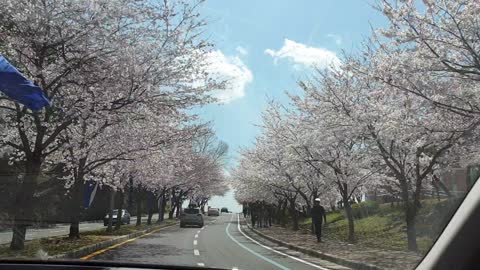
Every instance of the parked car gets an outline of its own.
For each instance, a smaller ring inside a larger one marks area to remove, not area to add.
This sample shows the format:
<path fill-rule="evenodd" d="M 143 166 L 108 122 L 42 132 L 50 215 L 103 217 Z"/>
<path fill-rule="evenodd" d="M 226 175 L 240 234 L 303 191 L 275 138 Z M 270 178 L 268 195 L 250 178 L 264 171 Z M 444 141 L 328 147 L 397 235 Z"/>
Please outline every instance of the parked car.
<path fill-rule="evenodd" d="M 223 212 L 228 213 L 229 213 L 228 208 L 224 207 L 222 208 L 221 209 L 222 214 Z"/>
<path fill-rule="evenodd" d="M 182 228 L 188 225 L 203 227 L 204 224 L 203 217 L 199 208 L 185 208 L 182 212 L 180 216 L 180 227 Z"/>
<path fill-rule="evenodd" d="M 131 215 L 130 214 L 126 209 L 122 210 L 122 216 L 121 218 L 122 224 L 130 224 Z M 119 213 L 118 209 L 114 209 L 113 212 L 112 221 L 112 225 L 115 225 L 117 221 L 118 211 Z M 109 214 L 108 212 L 104 218 L 104 226 L 108 226 L 109 218 Z"/>
<path fill-rule="evenodd" d="M 209 208 L 207 214 L 209 216 L 219 216 L 220 214 L 220 210 L 217 208 Z"/>

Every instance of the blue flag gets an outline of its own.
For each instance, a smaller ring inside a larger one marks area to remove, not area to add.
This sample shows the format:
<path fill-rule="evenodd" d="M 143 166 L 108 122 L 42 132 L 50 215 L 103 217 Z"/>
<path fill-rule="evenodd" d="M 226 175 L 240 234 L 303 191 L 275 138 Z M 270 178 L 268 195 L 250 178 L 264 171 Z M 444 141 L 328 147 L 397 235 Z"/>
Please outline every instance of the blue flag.
<path fill-rule="evenodd" d="M 36 111 L 41 109 L 45 106 L 49 105 L 49 101 L 40 87 L 36 86 L 33 82 L 27 79 L 12 65 L 2 56 L 0 54 L 0 91 L 4 93 L 9 97 L 14 100 L 24 105 L 33 111 Z"/>
<path fill-rule="evenodd" d="M 86 183 L 84 187 L 85 187 L 84 193 L 83 204 L 84 208 L 89 208 L 91 205 L 95 197 L 98 187 L 98 182 L 96 182 L 90 181 Z"/>

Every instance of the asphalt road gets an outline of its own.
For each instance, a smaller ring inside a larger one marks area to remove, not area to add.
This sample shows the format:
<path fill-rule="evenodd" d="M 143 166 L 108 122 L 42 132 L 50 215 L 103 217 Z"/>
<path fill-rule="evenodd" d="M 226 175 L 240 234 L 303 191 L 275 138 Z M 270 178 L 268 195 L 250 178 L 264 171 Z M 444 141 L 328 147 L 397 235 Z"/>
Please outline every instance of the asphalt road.
<path fill-rule="evenodd" d="M 51 228 L 31 229 L 27 229 L 26 240 L 30 240 L 35 239 L 46 237 L 68 235 L 69 233 L 69 224 L 57 224 Z M 104 228 L 103 221 L 101 222 L 88 222 L 80 223 L 80 232 L 95 230 L 99 229 Z M 0 244 L 10 243 L 12 239 L 12 231 L 5 231 L 0 233 Z M 155 222 L 158 218 L 158 214 L 154 214 L 152 218 L 152 222 Z M 131 224 L 135 224 L 136 220 L 136 216 L 131 216 Z M 142 217 L 142 222 L 146 222 L 148 217 Z M 165 217 L 168 218 L 168 216 L 166 213 Z"/>
<path fill-rule="evenodd" d="M 92 258 L 92 260 L 104 260 L 120 262 L 129 262 L 171 265 L 199 266 L 229 269 L 280 269 L 284 270 L 291 269 L 307 270 L 314 269 L 327 269 L 344 270 L 349 269 L 315 258 L 278 246 L 268 241 L 262 240 L 257 236 L 247 233 L 248 228 L 239 225 L 240 217 L 236 214 L 223 214 L 218 217 L 205 217 L 205 226 L 201 228 L 179 228 L 178 225 L 166 228 L 158 232 L 135 240 L 105 252 Z"/>

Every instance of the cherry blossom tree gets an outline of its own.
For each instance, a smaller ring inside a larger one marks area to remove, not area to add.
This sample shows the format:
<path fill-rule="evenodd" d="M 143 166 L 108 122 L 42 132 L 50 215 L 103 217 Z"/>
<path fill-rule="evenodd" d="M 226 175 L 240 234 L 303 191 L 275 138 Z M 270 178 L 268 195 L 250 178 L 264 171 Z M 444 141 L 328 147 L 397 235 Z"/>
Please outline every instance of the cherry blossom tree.
<path fill-rule="evenodd" d="M 25 175 L 16 199 L 17 211 L 15 217 L 14 234 L 11 245 L 11 249 L 22 249 L 26 230 L 28 217 L 32 215 L 33 207 L 29 205 L 44 161 L 49 155 L 59 149 L 62 143 L 58 139 L 58 135 L 72 124 L 82 108 L 81 100 L 87 100 L 88 79 L 85 74 L 92 67 L 93 63 L 98 64 L 98 60 L 106 55 L 110 49 L 109 46 L 98 46 L 98 44 L 108 44 L 108 34 L 116 30 L 98 22 L 106 18 L 100 15 L 106 9 L 100 8 L 95 12 L 87 1 L 70 4 L 60 1 L 43 4 L 39 2 L 29 3 L 21 1 L 12 2 L 6 1 L 1 4 L 5 9 L 1 16 L 2 34 L 2 53 L 7 57 L 28 76 L 32 78 L 42 89 L 55 106 L 48 107 L 40 112 L 31 112 L 16 103 L 2 96 L 2 117 L 10 120 L 4 123 L 1 144 L 9 147 L 13 153 L 12 157 L 25 161 Z M 81 16 L 85 10 L 91 10 L 93 16 Z M 71 81 L 75 76 L 76 82 Z"/>
<path fill-rule="evenodd" d="M 370 59 L 364 62 L 359 61 L 347 62 L 343 67 L 343 71 L 337 73 L 322 81 L 321 90 L 329 94 L 328 101 L 341 113 L 335 116 L 334 122 L 356 129 L 358 133 L 365 141 L 362 145 L 369 157 L 374 159 L 376 166 L 385 166 L 394 177 L 404 203 L 407 227 L 408 245 L 410 250 L 417 250 L 415 224 L 420 202 L 421 195 L 428 182 L 428 177 L 439 163 L 455 165 L 459 157 L 463 155 L 460 145 L 464 144 L 463 140 L 471 139 L 477 127 L 460 115 L 456 117 L 445 110 L 416 95 L 399 90 L 369 74 L 380 74 L 392 72 L 378 59 Z M 448 89 L 453 89 L 458 84 L 444 80 L 438 81 L 437 77 L 422 75 L 425 87 L 434 87 Z M 411 80 L 421 81 L 419 77 L 414 80 L 415 73 L 405 74 Z M 369 70 L 368 75 L 360 70 Z"/>
<path fill-rule="evenodd" d="M 34 208 L 29 203 L 35 189 L 38 176 L 47 166 L 55 153 L 67 145 L 77 157 L 70 157 L 69 161 L 80 161 L 84 158 L 85 150 L 95 145 L 84 145 L 90 135 L 102 133 L 118 120 L 112 113 L 119 114 L 130 113 L 133 117 L 146 111 L 161 113 L 183 109 L 213 101 L 207 92 L 221 86 L 210 79 L 205 71 L 205 56 L 211 46 L 200 38 L 201 29 L 205 24 L 196 11 L 199 3 L 135 1 L 121 0 L 117 1 L 87 1 L 71 3 L 62 1 L 30 2 L 21 1 L 1 3 L 5 10 L 0 17 L 2 27 L 1 52 L 40 86 L 53 104 L 40 112 L 33 112 L 5 97 L 0 97 L 2 118 L 10 120 L 1 123 L 4 132 L 0 138 L 1 147 L 8 147 L 12 159 L 25 161 L 25 176 L 16 200 L 17 210 L 11 249 L 22 249 L 28 220 Z M 77 162 L 75 166 L 67 165 L 74 171 L 81 163 Z M 116 157 L 118 151 L 108 158 Z"/>
<path fill-rule="evenodd" d="M 478 16 L 479 9 L 477 1 L 459 0 L 450 1 L 440 0 L 429 0 L 422 3 L 415 1 L 397 1 L 381 0 L 376 7 L 383 13 L 390 23 L 387 28 L 377 30 L 373 37 L 372 49 L 364 52 L 367 58 L 377 58 L 393 72 L 377 74 L 377 78 L 399 90 L 411 93 L 427 100 L 435 105 L 454 113 L 470 118 L 474 121 L 478 121 L 479 105 L 478 94 L 478 85 L 480 61 L 479 53 L 480 49 L 479 25 Z M 444 88 L 428 87 L 423 80 L 417 81 L 425 74 L 439 78 L 449 78 L 450 82 L 457 82 L 453 90 L 449 91 Z M 417 76 L 405 76 L 405 73 L 417 74 Z"/>
<path fill-rule="evenodd" d="M 416 237 L 416 217 L 421 204 L 422 195 L 431 183 L 429 179 L 437 173 L 457 166 L 478 163 L 479 107 L 478 93 L 480 37 L 478 16 L 480 7 L 476 1 L 458 0 L 450 1 L 442 0 L 404 1 L 382 0 L 376 8 L 384 13 L 390 23 L 387 28 L 377 30 L 366 43 L 358 55 L 346 55 L 341 64 L 326 70 L 317 70 L 307 79 L 300 82 L 299 86 L 304 90 L 302 95 L 291 96 L 293 104 L 284 107 L 277 105 L 268 108 L 262 124 L 262 132 L 253 148 L 242 151 L 242 159 L 232 175 L 237 191 L 237 198 L 242 201 L 252 200 L 256 190 L 273 193 L 292 192 L 297 184 L 308 181 L 296 181 L 300 176 L 319 177 L 315 181 L 335 188 L 344 203 L 349 221 L 349 239 L 353 241 L 354 226 L 349 202 L 352 197 L 370 187 L 386 189 L 390 193 L 398 194 L 403 202 L 409 250 L 417 250 Z M 324 196 L 332 198 L 330 192 Z"/>

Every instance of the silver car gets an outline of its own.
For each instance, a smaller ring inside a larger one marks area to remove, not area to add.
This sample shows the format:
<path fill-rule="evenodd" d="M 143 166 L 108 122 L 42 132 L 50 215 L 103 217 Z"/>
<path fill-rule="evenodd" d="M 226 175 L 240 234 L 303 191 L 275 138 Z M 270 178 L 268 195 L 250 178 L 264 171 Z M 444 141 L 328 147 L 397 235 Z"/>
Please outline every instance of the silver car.
<path fill-rule="evenodd" d="M 121 223 L 124 224 L 130 224 L 131 215 L 130 214 L 127 210 L 123 209 L 122 212 Z M 119 213 L 118 209 L 114 209 L 113 212 L 112 221 L 112 225 L 115 225 L 117 221 L 118 211 Z M 108 226 L 109 218 L 109 214 L 108 212 L 104 218 L 104 226 Z"/>
<path fill-rule="evenodd" d="M 180 227 L 182 228 L 189 225 L 203 227 L 204 224 L 203 217 L 199 208 L 184 208 L 180 216 Z"/>
<path fill-rule="evenodd" d="M 208 213 L 207 211 L 208 216 L 219 216 L 220 214 L 220 210 L 217 208 L 212 208 L 208 209 Z"/>

